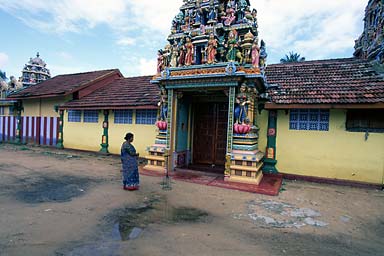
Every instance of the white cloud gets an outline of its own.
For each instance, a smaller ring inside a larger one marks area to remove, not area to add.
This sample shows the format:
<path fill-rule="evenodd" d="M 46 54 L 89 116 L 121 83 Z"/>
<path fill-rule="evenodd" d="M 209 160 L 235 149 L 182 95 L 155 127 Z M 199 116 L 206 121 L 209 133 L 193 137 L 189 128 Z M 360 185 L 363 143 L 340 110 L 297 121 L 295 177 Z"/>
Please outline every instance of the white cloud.
<path fill-rule="evenodd" d="M 305 0 L 290 0 L 288 5 L 287 1 L 274 0 L 259 0 L 261 1 L 252 0 L 253 6 L 258 9 L 258 19 L 260 36 L 267 42 L 267 50 L 275 55 L 273 59 L 275 62 L 286 53 L 293 51 L 297 52 L 309 59 L 334 58 L 347 51 L 351 52 L 351 57 L 353 51 L 354 41 L 362 33 L 364 12 L 367 0 L 356 0 L 352 1 L 348 0 L 313 0 L 309 1 Z"/>
<path fill-rule="evenodd" d="M 120 46 L 121 56 L 135 55 L 135 62 L 130 59 L 129 66 L 135 66 L 141 58 L 156 58 L 156 50 L 166 44 L 166 38 L 170 31 L 171 20 L 178 12 L 183 0 L 164 0 L 160 1 L 146 0 L 112 0 L 108 1 L 98 0 L 64 0 L 60 1 L 30 0 L 0 0 L 0 8 L 17 17 L 27 25 L 45 32 L 63 33 L 68 32 L 82 33 L 99 25 L 108 25 L 115 37 L 115 44 Z M 251 0 L 251 8 L 258 9 L 259 38 L 265 40 L 269 54 L 268 63 L 276 62 L 287 53 L 291 51 L 297 52 L 308 59 L 335 58 L 348 55 L 352 56 L 354 41 L 362 32 L 364 11 L 368 0 L 289 0 Z M 149 56 L 150 52 L 155 54 Z"/>
<path fill-rule="evenodd" d="M 149 60 L 147 59 L 141 58 L 139 62 L 139 74 L 142 75 L 154 75 L 156 72 L 156 66 L 157 64 L 155 59 L 151 59 Z"/>
<path fill-rule="evenodd" d="M 136 39 L 127 37 L 126 37 L 119 39 L 116 43 L 117 45 L 124 46 L 130 46 L 135 44 L 136 43 Z"/>
<path fill-rule="evenodd" d="M 0 52 L 0 68 L 4 68 L 4 67 L 7 63 L 9 59 L 8 55 L 4 53 Z"/>
<path fill-rule="evenodd" d="M 128 2 L 123 0 L 112 0 L 108 1 L 100 0 L 66 0 L 62 1 L 28 0 L 21 0 L 17 1 L 11 0 L 0 0 L 0 8 L 8 12 L 22 20 L 25 24 L 46 32 L 56 32 L 60 33 L 65 32 L 78 32 L 88 28 L 92 28 L 99 24 L 112 24 L 117 23 L 120 17 L 124 16 Z"/>
<path fill-rule="evenodd" d="M 57 54 L 59 57 L 60 58 L 66 61 L 70 61 L 74 59 L 73 55 L 67 52 L 58 52 Z"/>

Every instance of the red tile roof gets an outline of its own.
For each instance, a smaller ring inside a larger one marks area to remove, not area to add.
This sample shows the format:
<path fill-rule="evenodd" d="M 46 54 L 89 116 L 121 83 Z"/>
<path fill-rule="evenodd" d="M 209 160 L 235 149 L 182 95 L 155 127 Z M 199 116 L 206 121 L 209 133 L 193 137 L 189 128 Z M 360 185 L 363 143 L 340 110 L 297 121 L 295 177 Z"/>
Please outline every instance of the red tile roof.
<path fill-rule="evenodd" d="M 266 77 L 268 85 L 271 86 L 267 91 L 269 95 L 272 105 L 289 104 L 369 104 L 384 103 L 384 76 L 376 72 L 372 63 L 367 61 L 355 58 L 345 58 L 341 59 L 337 59 L 310 61 L 291 63 L 269 65 L 266 70 Z M 272 86 L 277 84 L 278 87 Z"/>
<path fill-rule="evenodd" d="M 88 86 L 94 82 L 117 73 L 122 76 L 118 69 L 113 69 L 109 70 L 105 70 L 80 73 L 74 74 L 60 75 L 42 82 L 36 85 L 32 86 L 8 96 L 8 98 L 15 99 L 34 98 L 51 97 L 68 95 Z"/>
<path fill-rule="evenodd" d="M 61 106 L 61 108 L 70 109 L 113 109 L 136 108 L 150 108 L 152 109 L 157 108 L 157 103 L 159 100 L 159 90 L 157 85 L 150 83 L 152 76 L 143 76 L 139 77 L 120 78 L 84 97 L 79 100 L 75 100 L 68 102 Z"/>

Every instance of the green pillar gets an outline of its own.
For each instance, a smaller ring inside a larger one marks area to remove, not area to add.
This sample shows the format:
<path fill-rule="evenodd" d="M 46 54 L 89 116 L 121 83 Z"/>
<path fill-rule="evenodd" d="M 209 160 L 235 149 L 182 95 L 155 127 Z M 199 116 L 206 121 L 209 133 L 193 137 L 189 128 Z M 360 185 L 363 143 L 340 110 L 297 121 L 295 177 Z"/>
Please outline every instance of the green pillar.
<path fill-rule="evenodd" d="M 57 141 L 56 147 L 61 149 L 64 148 L 63 141 L 63 133 L 64 117 L 64 110 L 60 109 L 62 110 L 59 110 L 59 116 L 60 114 L 59 121 L 59 129 Z"/>
<path fill-rule="evenodd" d="M 22 119 L 21 115 L 22 107 L 21 101 L 19 101 L 15 104 L 16 114 L 16 125 L 15 142 L 17 144 L 21 144 L 22 142 Z"/>
<path fill-rule="evenodd" d="M 105 153 L 109 153 L 108 148 L 109 144 L 108 141 L 108 137 L 109 119 L 109 110 L 104 110 L 104 120 L 102 125 L 103 127 L 102 143 L 99 145 L 101 145 L 101 149 L 100 152 Z"/>
<path fill-rule="evenodd" d="M 264 159 L 263 172 L 266 173 L 278 173 L 278 171 L 276 168 L 277 161 L 276 158 L 276 146 L 277 124 L 277 110 L 270 110 L 269 113 L 268 122 L 267 141 L 267 145 L 266 154 Z"/>
<path fill-rule="evenodd" d="M 234 114 L 235 98 L 235 91 L 236 87 L 233 86 L 229 88 L 228 101 L 229 106 L 228 107 L 228 119 L 227 140 L 226 158 L 225 169 L 225 173 L 224 171 L 225 178 L 229 178 L 230 176 L 231 155 L 232 151 L 233 137 Z"/>

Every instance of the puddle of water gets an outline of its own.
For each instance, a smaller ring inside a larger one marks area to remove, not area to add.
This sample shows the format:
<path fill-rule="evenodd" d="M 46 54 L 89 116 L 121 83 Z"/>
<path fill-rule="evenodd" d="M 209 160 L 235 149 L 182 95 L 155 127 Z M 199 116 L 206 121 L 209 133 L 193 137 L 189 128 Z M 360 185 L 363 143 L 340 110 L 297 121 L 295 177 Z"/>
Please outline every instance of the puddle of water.
<path fill-rule="evenodd" d="M 104 218 L 108 225 L 113 225 L 111 233 L 111 238 L 115 240 L 120 240 L 124 241 L 138 238 L 148 225 L 153 224 L 164 224 L 189 223 L 206 222 L 209 216 L 207 212 L 199 209 L 186 207 L 176 207 L 170 206 L 165 198 L 161 197 L 153 197 L 146 200 L 138 206 L 134 207 L 127 207 L 116 210 Z"/>
<path fill-rule="evenodd" d="M 23 202 L 32 204 L 50 202 L 67 202 L 71 200 L 76 197 L 82 196 L 92 183 L 93 184 L 97 182 L 97 180 L 84 177 L 70 176 L 45 177 L 41 176 L 37 177 L 33 177 L 17 179 L 19 180 L 15 183 L 19 185 L 18 190 L 12 192 L 16 199 Z"/>

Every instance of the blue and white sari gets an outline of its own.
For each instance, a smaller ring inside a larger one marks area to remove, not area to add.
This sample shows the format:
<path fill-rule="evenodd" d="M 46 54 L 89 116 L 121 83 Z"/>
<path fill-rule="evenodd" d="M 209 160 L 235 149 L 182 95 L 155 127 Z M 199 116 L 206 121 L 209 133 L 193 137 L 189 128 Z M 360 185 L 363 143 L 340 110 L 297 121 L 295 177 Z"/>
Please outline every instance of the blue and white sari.
<path fill-rule="evenodd" d="M 138 188 L 139 186 L 139 176 L 137 160 L 137 155 L 134 146 L 126 141 L 122 144 L 121 151 L 122 172 L 123 174 L 123 183 L 124 187 L 133 188 Z"/>

